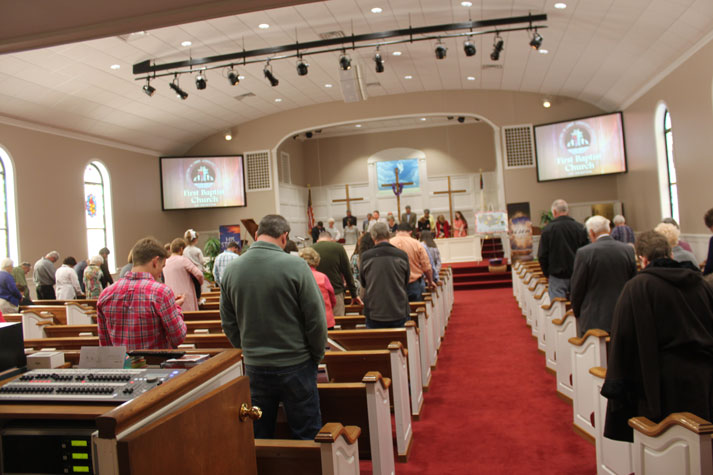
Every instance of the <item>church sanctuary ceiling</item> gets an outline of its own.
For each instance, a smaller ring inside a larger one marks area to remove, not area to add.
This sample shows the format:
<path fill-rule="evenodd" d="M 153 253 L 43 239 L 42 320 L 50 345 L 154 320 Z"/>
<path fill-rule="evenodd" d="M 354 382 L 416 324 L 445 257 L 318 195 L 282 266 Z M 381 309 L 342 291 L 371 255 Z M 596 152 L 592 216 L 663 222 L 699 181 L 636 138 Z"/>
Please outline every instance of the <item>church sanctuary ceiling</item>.
<path fill-rule="evenodd" d="M 185 150 L 203 138 L 248 121 L 289 110 L 317 104 L 343 100 L 338 51 L 311 55 L 309 50 L 302 53 L 309 66 L 307 75 L 298 75 L 295 59 L 273 60 L 270 65 L 279 85 L 272 87 L 264 75 L 265 62 L 234 66 L 240 81 L 231 86 L 226 69 L 207 70 L 205 90 L 196 89 L 196 73 L 179 76 L 180 86 L 189 96 L 183 101 L 169 87 L 172 76 L 153 79 L 154 96 L 143 93 L 144 81 L 136 81 L 131 66 L 147 60 L 160 63 L 309 42 L 341 35 L 366 34 L 406 28 L 540 14 L 547 14 L 540 50 L 529 47 L 532 36 L 528 31 L 500 32 L 505 45 L 497 62 L 490 59 L 495 34 L 473 35 L 474 56 L 464 54 L 464 37 L 441 39 L 448 53 L 444 59 L 436 59 L 437 40 L 381 46 L 384 72 L 376 73 L 373 49 L 346 50 L 355 64 L 359 64 L 369 102 L 381 96 L 444 90 L 501 90 L 537 93 L 557 107 L 557 97 L 564 96 L 586 101 L 608 111 L 621 109 L 713 37 L 713 3 L 709 0 L 566 0 L 566 8 L 557 8 L 553 0 L 475 0 L 471 2 L 427 0 L 332 0 L 324 2 L 204 2 L 185 0 L 159 22 L 154 14 L 129 9 L 135 16 L 109 12 L 90 12 L 85 25 L 72 23 L 74 12 L 66 11 L 57 21 L 62 27 L 42 35 L 43 14 L 19 30 L 16 44 L 6 35 L 0 37 L 3 52 L 54 43 L 58 46 L 7 53 L 0 56 L 0 122 L 22 121 L 83 134 L 165 154 Z M 245 11 L 268 3 L 280 8 L 236 14 L 236 3 Z M 8 10 L 9 0 L 0 0 L 3 10 L 21 16 L 21 10 Z M 199 21 L 185 23 L 187 10 Z M 24 18 L 12 18 L 21 25 Z"/>

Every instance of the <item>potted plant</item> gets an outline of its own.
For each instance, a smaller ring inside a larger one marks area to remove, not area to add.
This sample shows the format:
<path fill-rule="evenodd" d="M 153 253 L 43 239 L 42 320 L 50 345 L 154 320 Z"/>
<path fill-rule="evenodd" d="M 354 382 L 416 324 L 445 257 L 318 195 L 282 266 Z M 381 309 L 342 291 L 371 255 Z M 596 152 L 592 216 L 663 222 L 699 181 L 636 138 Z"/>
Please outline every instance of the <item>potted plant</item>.
<path fill-rule="evenodd" d="M 212 282 L 214 281 L 212 270 L 216 257 L 222 252 L 221 245 L 220 241 L 216 238 L 209 238 L 205 243 L 203 252 L 205 256 L 209 259 L 206 265 L 204 274 L 205 278 Z"/>
<path fill-rule="evenodd" d="M 552 212 L 552 211 L 547 210 L 549 211 L 544 211 L 542 212 L 540 222 L 543 227 L 545 226 L 554 219 Z"/>

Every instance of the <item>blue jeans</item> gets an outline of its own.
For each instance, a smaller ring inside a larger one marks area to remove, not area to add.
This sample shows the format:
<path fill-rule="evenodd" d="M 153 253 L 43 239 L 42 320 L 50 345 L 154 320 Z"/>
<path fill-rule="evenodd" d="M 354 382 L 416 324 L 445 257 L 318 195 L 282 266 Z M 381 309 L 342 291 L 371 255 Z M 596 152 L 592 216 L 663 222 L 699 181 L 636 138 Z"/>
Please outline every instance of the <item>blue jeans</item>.
<path fill-rule="evenodd" d="M 406 289 L 407 291 L 408 299 L 410 302 L 417 301 L 422 301 L 422 294 L 425 290 L 425 282 L 423 276 L 417 280 L 408 284 Z"/>
<path fill-rule="evenodd" d="M 273 438 L 278 411 L 279 403 L 283 403 L 288 423 L 294 438 L 312 441 L 322 427 L 321 419 L 319 395 L 317 387 L 317 365 L 312 359 L 300 364 L 287 367 L 266 367 L 245 365 L 250 382 L 251 399 L 252 405 L 260 407 L 263 413 L 262 418 L 254 422 L 254 438 Z"/>
<path fill-rule="evenodd" d="M 551 300 L 557 297 L 561 297 L 569 300 L 570 286 L 570 278 L 563 279 L 550 275 L 548 279 L 548 293 Z"/>
<path fill-rule="evenodd" d="M 366 328 L 369 329 L 392 328 L 401 328 L 405 327 L 405 323 L 410 319 L 406 318 L 400 320 L 390 321 L 378 321 L 372 320 L 366 317 Z"/>

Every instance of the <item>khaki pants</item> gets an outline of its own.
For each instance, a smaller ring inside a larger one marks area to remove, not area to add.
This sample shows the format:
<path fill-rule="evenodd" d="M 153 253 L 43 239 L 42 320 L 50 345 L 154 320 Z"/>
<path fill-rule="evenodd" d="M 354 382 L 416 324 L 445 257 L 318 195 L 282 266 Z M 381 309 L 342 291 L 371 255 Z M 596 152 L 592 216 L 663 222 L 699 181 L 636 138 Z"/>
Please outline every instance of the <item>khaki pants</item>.
<path fill-rule="evenodd" d="M 345 312 L 344 293 L 340 293 L 335 295 L 336 299 L 336 303 L 334 306 L 333 310 L 333 314 L 336 316 L 344 316 Z"/>
<path fill-rule="evenodd" d="M 19 308 L 8 301 L 0 298 L 0 310 L 3 314 L 18 313 Z M 342 309 L 344 308 L 342 303 Z"/>

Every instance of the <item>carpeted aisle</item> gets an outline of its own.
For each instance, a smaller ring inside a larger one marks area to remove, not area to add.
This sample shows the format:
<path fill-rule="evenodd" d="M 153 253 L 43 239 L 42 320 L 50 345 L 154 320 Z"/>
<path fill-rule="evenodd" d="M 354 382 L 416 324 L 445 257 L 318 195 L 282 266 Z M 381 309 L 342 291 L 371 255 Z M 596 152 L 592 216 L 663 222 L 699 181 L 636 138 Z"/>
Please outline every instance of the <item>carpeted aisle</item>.
<path fill-rule="evenodd" d="M 537 351 L 536 345 L 513 297 L 511 288 L 457 291 L 453 312 L 439 356 L 438 367 L 433 373 L 431 390 L 425 394 L 424 412 L 420 421 L 414 423 L 414 440 L 410 462 L 396 465 L 396 474 L 592 474 L 596 472 L 595 448 L 572 431 L 572 407 L 556 397 L 554 376 L 545 372 L 544 356 Z M 364 463 L 362 473 L 370 473 Z"/>

